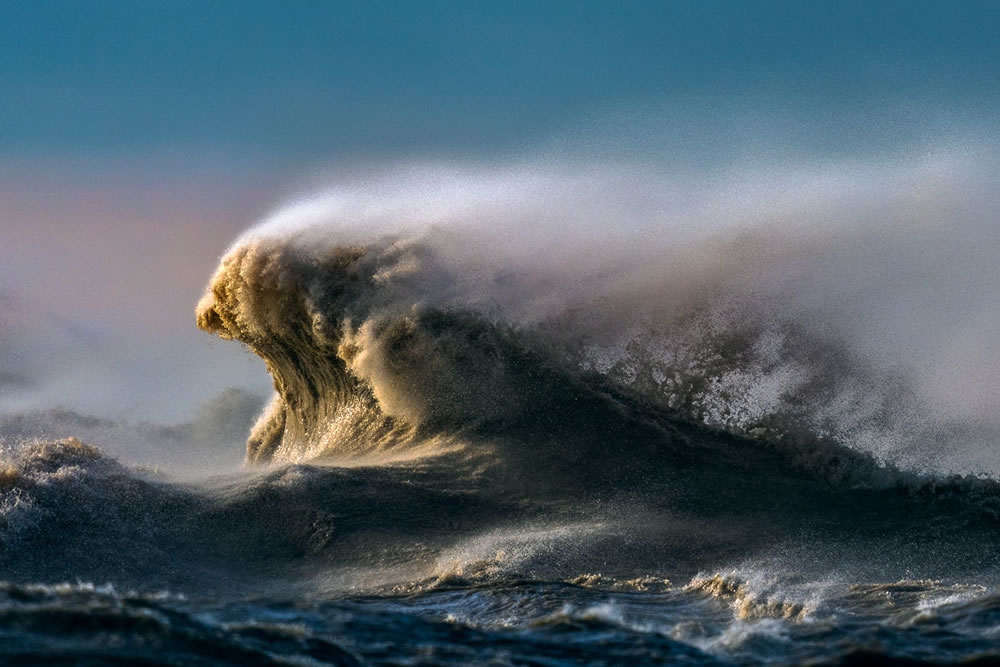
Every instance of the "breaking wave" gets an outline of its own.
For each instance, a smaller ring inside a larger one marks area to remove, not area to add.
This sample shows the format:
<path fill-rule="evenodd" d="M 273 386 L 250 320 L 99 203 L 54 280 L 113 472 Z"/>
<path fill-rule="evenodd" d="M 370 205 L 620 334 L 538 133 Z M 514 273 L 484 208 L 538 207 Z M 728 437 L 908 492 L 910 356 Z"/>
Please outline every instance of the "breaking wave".
<path fill-rule="evenodd" d="M 943 292 L 964 284 L 971 266 L 957 266 L 979 219 L 956 218 L 963 195 L 980 194 L 978 181 L 943 158 L 913 164 L 831 168 L 808 187 L 784 173 L 797 187 L 794 205 L 783 200 L 788 184 L 754 202 L 733 185 L 702 188 L 700 207 L 677 195 L 678 184 L 661 174 L 541 172 L 425 167 L 371 174 L 285 208 L 243 235 L 225 255 L 196 312 L 200 328 L 244 343 L 267 363 L 277 392 L 248 439 L 248 460 L 261 462 L 413 454 L 461 448 L 469 455 L 535 470 L 631 470 L 650 460 L 676 461 L 696 455 L 684 430 L 701 427 L 763 442 L 802 464 L 855 483 L 879 484 L 901 471 L 994 474 L 990 443 L 999 430 L 973 406 L 989 400 L 970 387 L 964 407 L 933 400 L 941 382 L 941 350 L 915 334 L 899 335 L 891 355 L 868 332 L 903 330 L 899 307 L 923 298 L 924 288 L 906 282 L 945 259 L 940 248 L 929 254 L 912 248 L 939 244 L 959 226 L 970 237 L 947 244 L 956 257 L 941 266 L 935 287 Z M 984 302 L 954 313 L 953 327 L 963 327 L 968 340 L 982 335 L 994 305 Z M 910 226 L 902 229 L 895 218 L 906 213 Z M 888 282 L 883 264 L 899 273 Z M 572 239 L 561 230 L 572 223 Z"/>
<path fill-rule="evenodd" d="M 442 488 L 463 489 L 497 512 L 477 533 L 508 530 L 505 517 L 537 522 L 553 516 L 631 531 L 637 547 L 616 557 L 630 566 L 607 577 L 654 570 L 666 543 L 677 572 L 690 577 L 709 560 L 720 562 L 781 547 L 797 555 L 793 569 L 828 567 L 801 545 L 875 542 L 930 578 L 957 566 L 979 572 L 974 551 L 993 552 L 1000 493 L 989 457 L 996 430 L 989 418 L 934 402 L 927 369 L 941 362 L 919 336 L 904 340 L 912 363 L 896 363 L 863 334 L 901 326 L 892 303 L 914 303 L 923 296 L 908 280 L 943 258 L 941 247 L 925 258 L 913 246 L 943 242 L 942 210 L 953 230 L 976 228 L 978 218 L 961 217 L 958 202 L 977 181 L 960 182 L 936 164 L 854 174 L 851 170 L 829 176 L 835 192 L 816 186 L 786 211 L 780 201 L 742 202 L 740 223 L 696 230 L 706 209 L 653 223 L 650 202 L 662 196 L 651 179 L 609 180 L 635 197 L 638 220 L 625 217 L 631 209 L 585 211 L 586 204 L 608 199 L 598 185 L 610 177 L 434 170 L 389 172 L 295 204 L 247 232 L 227 251 L 196 311 L 200 328 L 243 343 L 263 359 L 274 379 L 275 396 L 249 435 L 247 461 L 375 467 L 409 461 L 437 474 Z M 591 555 L 621 546 L 618 531 L 594 528 L 584 542 Z M 935 279 L 942 290 L 965 279 L 968 266 L 947 265 Z M 903 544 L 955 538 L 950 548 L 915 552 Z M 571 239 L 559 233 L 569 212 L 583 220 Z M 902 279 L 886 282 L 876 260 L 895 265 Z M 560 554 L 559 562 L 576 562 L 575 572 L 593 571 L 593 562 Z M 867 564 L 875 577 L 900 578 L 897 569 Z M 884 223 L 906 213 L 915 221 L 903 231 Z M 469 561 L 490 563 L 498 548 L 486 547 Z M 809 233 L 788 225 L 803 218 L 817 221 Z M 930 207 L 927 173 L 940 178 Z M 968 323 L 968 314 L 958 308 L 951 323 Z M 855 272 L 863 263 L 873 268 L 870 277 Z M 976 305 L 978 315 L 992 312 L 989 304 Z M 542 568 L 545 578 L 569 576 Z M 951 252 L 967 250 L 961 237 Z"/>

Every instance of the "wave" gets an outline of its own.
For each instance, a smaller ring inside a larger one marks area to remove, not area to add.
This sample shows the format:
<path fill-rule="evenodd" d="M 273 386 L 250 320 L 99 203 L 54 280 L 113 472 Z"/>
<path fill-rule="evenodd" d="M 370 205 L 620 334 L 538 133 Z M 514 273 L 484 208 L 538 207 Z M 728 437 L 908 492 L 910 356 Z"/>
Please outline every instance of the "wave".
<path fill-rule="evenodd" d="M 226 254 L 198 310 L 200 327 L 242 341 L 266 360 L 279 396 L 256 428 L 249 453 L 251 460 L 297 460 L 358 448 L 384 452 L 427 442 L 427 436 L 489 421 L 525 424 L 570 395 L 630 393 L 629 404 L 646 402 L 688 421 L 771 442 L 790 438 L 835 441 L 902 468 L 991 475 L 999 470 L 988 445 L 998 434 L 983 373 L 993 356 L 984 343 L 997 310 L 990 296 L 968 292 L 994 269 L 974 252 L 995 233 L 962 203 L 972 199 L 994 205 L 981 176 L 991 170 L 980 158 L 933 153 L 892 164 L 807 165 L 766 174 L 739 174 L 697 182 L 690 175 L 664 174 L 651 167 L 553 168 L 525 165 L 498 169 L 410 165 L 345 177 L 336 188 L 299 199 L 244 234 Z M 977 360 L 965 358 L 962 347 L 982 352 Z"/>
<path fill-rule="evenodd" d="M 263 358 L 274 378 L 276 395 L 252 430 L 248 443 L 248 461 L 336 461 L 382 453 L 386 458 L 461 450 L 469 466 L 506 471 L 505 484 L 519 480 L 534 490 L 563 483 L 612 486 L 683 473 L 698 475 L 712 469 L 758 467 L 763 471 L 776 462 L 768 451 L 699 424 L 697 418 L 650 398 L 612 378 L 575 365 L 566 348 L 552 341 L 553 328 L 521 329 L 471 309 L 422 304 L 418 290 L 431 281 L 445 291 L 455 279 L 439 269 L 431 247 L 390 237 L 364 246 L 335 246 L 317 253 L 294 242 L 257 238 L 238 246 L 225 257 L 198 309 L 198 325 L 223 337 L 240 340 Z M 825 474 L 872 485 L 895 474 L 865 456 L 832 442 L 814 439 L 809 445 L 784 451 L 786 458 Z"/>
<path fill-rule="evenodd" d="M 748 247 L 762 251 L 774 267 L 799 273 L 804 262 L 870 234 L 838 232 L 776 245 L 751 232 L 737 245 L 713 242 L 664 252 L 662 259 L 619 238 L 609 243 L 607 258 L 588 244 L 572 263 L 563 248 L 541 251 L 507 235 L 523 227 L 456 222 L 450 213 L 420 225 L 411 217 L 394 227 L 361 205 L 360 221 L 344 222 L 343 201 L 332 218 L 298 220 L 295 208 L 246 233 L 227 251 L 196 310 L 198 326 L 223 338 L 238 340 L 263 359 L 274 380 L 275 396 L 250 433 L 246 459 L 254 464 L 323 464 L 373 480 L 374 471 L 420 470 L 437 492 L 416 498 L 405 516 L 419 535 L 438 535 L 419 566 L 400 581 L 467 581 L 469 573 L 562 580 L 571 572 L 602 571 L 612 552 L 621 569 L 604 575 L 628 581 L 637 571 L 687 579 L 707 567 L 766 553 L 797 554 L 788 567 L 825 577 L 831 560 L 871 549 L 898 556 L 910 573 L 935 578 L 952 571 L 984 572 L 977 554 L 995 553 L 1000 487 L 988 474 L 954 474 L 940 452 L 949 441 L 986 426 L 930 410 L 912 375 L 869 359 L 839 331 L 809 321 L 785 277 L 765 279 Z M 459 525 L 444 539 L 420 517 L 429 508 Z M 887 558 L 858 566 L 885 580 L 900 577 Z M 613 269 L 630 248 L 642 270 Z M 589 525 L 591 530 L 571 530 L 564 543 L 558 526 Z M 948 546 L 914 552 L 911 545 L 922 542 Z M 372 506 L 366 516 L 382 526 L 382 514 Z M 515 545 L 520 556 L 497 558 Z M 693 261 L 712 257 L 710 270 Z M 409 210 L 387 206 L 393 216 Z"/>
<path fill-rule="evenodd" d="M 556 476 L 635 478 L 651 467 L 677 466 L 700 459 L 705 466 L 741 466 L 767 448 L 779 452 L 794 465 L 857 486 L 896 485 L 906 478 L 883 445 L 887 438 L 905 442 L 908 456 L 933 461 L 925 447 L 947 432 L 957 438 L 963 427 L 934 421 L 902 377 L 873 367 L 841 341 L 811 330 L 758 302 L 735 304 L 733 294 L 718 295 L 716 289 L 659 328 L 640 318 L 613 326 L 620 336 L 609 344 L 594 333 L 594 319 L 604 325 L 616 311 L 606 303 L 614 294 L 598 291 L 586 302 L 576 295 L 557 309 L 551 287 L 537 287 L 546 275 L 501 270 L 488 262 L 470 267 L 468 250 L 455 259 L 448 251 L 474 242 L 459 231 L 430 229 L 407 235 L 385 233 L 364 243 L 339 244 L 335 229 L 323 238 L 321 228 L 286 234 L 251 231 L 226 254 L 196 312 L 200 328 L 241 342 L 265 360 L 277 393 L 250 433 L 247 457 L 256 462 L 428 454 L 460 448 L 482 465 L 500 464 Z M 548 303 L 546 316 L 526 318 L 509 304 L 532 290 Z M 763 444 L 749 448 L 747 438 Z"/>
<path fill-rule="evenodd" d="M 630 461 L 645 447 L 651 454 L 677 426 L 628 406 L 622 392 L 574 372 L 529 343 L 520 332 L 474 313 L 431 308 L 413 308 L 405 301 L 394 300 L 395 286 L 386 284 L 387 261 L 407 261 L 422 250 L 411 246 L 399 257 L 400 243 L 390 240 L 365 248 L 335 248 L 319 259 L 290 246 L 257 240 L 227 255 L 198 311 L 200 327 L 244 342 L 264 359 L 275 380 L 276 396 L 252 431 L 247 453 L 250 461 L 291 460 L 397 451 L 420 447 L 433 450 L 461 445 L 467 455 L 483 463 L 496 462 L 553 473 L 564 469 L 586 478 L 588 471 L 635 470 Z M 615 445 L 627 438 L 635 451 L 623 457 Z"/>
<path fill-rule="evenodd" d="M 3 602 L 4 642 L 0 654 L 5 662 L 13 664 L 136 664 L 212 663 L 217 664 L 269 664 L 288 661 L 308 661 L 352 666 L 363 664 L 350 653 L 325 637 L 305 636 L 301 627 L 244 620 L 223 624 L 185 607 L 184 597 L 161 592 L 157 594 L 119 593 L 113 587 L 88 584 L 30 585 L 20 586 L 0 583 L 0 598 Z"/>

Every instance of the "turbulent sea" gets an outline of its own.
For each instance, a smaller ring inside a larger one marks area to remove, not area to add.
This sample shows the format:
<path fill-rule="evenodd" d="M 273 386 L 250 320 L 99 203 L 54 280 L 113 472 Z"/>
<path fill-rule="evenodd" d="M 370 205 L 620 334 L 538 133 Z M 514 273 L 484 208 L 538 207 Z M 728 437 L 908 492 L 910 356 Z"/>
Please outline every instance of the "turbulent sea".
<path fill-rule="evenodd" d="M 903 368 L 879 362 L 879 347 L 867 345 L 866 313 L 882 312 L 874 300 L 856 304 L 844 315 L 858 270 L 920 235 L 930 259 L 910 251 L 914 276 L 936 258 L 938 229 L 839 228 L 818 234 L 778 234 L 773 228 L 726 238 L 683 239 L 638 223 L 629 234 L 531 224 L 552 202 L 533 208 L 530 183 L 517 177 L 432 171 L 341 188 L 287 207 L 245 234 L 226 252 L 197 309 L 198 327 L 244 345 L 263 360 L 274 379 L 275 394 L 250 430 L 244 466 L 223 472 L 181 475 L 132 462 L 124 449 L 102 443 L 98 422 L 75 421 L 78 432 L 47 438 L 25 418 L 7 417 L 0 480 L 0 660 L 13 664 L 431 664 L 858 663 L 868 659 L 901 664 L 1000 661 L 1000 485 L 981 442 L 995 443 L 988 425 L 925 409 L 931 394 Z M 198 440 L 200 431 L 169 435 L 149 427 L 134 437 Z M 898 304 L 905 294 L 868 291 L 865 297 Z M 540 188 L 559 191 L 559 176 L 550 176 Z M 848 191 L 853 215 L 864 204 Z"/>

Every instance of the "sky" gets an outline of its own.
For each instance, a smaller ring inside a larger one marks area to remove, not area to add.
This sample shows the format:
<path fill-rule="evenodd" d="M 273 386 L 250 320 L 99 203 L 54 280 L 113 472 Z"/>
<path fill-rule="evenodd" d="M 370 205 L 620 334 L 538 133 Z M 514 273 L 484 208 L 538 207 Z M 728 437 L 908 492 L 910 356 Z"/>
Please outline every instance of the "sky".
<path fill-rule="evenodd" d="M 784 2 L 703 0 L 696 2 L 479 1 L 341 2 L 210 0 L 57 2 L 10 0 L 0 10 L 0 411 L 59 404 L 88 412 L 165 422 L 184 420 L 195 404 L 233 385 L 263 391 L 269 384 L 260 364 L 236 346 L 212 340 L 194 328 L 192 310 L 220 255 L 239 232 L 336 170 L 412 160 L 654 163 L 703 173 L 811 160 L 857 160 L 931 152 L 943 145 L 987 145 L 995 134 L 1000 97 L 1000 2 Z"/>
<path fill-rule="evenodd" d="M 408 151 L 459 152 L 520 148 L 562 131 L 585 116 L 616 106 L 671 103 L 761 105 L 822 114 L 824 109 L 858 116 L 884 106 L 950 106 L 940 113 L 963 113 L 995 102 L 1000 88 L 996 31 L 1000 8 L 993 2 L 779 2 L 706 0 L 697 2 L 475 1 L 260 2 L 255 0 L 34 2 L 14 0 L 0 7 L 0 77 L 6 102 L 0 110 L 0 149 L 14 155 L 133 156 L 149 150 L 185 155 L 250 157 L 293 165 L 350 154 L 391 154 Z"/>

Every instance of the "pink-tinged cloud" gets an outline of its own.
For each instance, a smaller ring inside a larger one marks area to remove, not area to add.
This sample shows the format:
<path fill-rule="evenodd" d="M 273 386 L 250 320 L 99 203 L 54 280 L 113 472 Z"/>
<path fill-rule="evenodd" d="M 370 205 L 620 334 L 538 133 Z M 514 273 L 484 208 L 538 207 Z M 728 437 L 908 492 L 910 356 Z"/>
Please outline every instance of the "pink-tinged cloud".
<path fill-rule="evenodd" d="M 145 419 L 180 418 L 191 406 L 230 384 L 245 382 L 260 384 L 260 372 L 237 350 L 209 349 L 207 338 L 193 328 L 192 309 L 221 252 L 273 194 L 261 188 L 253 174 L 214 169 L 131 168 L 127 165 L 43 164 L 37 162 L 0 164 L 0 283 L 5 297 L 0 302 L 0 378 L 0 410 L 56 404 L 107 414 L 130 413 Z"/>

